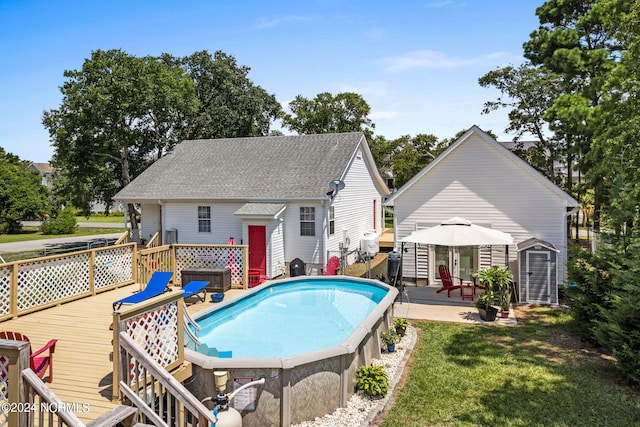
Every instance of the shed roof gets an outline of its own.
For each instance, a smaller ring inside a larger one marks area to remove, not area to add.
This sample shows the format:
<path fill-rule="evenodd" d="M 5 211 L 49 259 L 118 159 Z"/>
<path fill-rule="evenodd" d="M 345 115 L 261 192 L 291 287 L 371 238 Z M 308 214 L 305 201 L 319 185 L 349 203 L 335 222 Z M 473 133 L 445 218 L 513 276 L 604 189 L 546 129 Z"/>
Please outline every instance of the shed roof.
<path fill-rule="evenodd" d="M 160 200 L 196 200 L 219 199 L 264 201 L 300 199 L 322 199 L 327 197 L 330 181 L 343 178 L 349 164 L 359 148 L 363 151 L 373 178 L 383 194 L 388 191 L 376 168 L 365 138 L 361 132 L 331 134 L 259 137 L 195 140 L 182 141 L 174 150 L 157 161 L 117 194 L 113 199 L 129 201 Z"/>

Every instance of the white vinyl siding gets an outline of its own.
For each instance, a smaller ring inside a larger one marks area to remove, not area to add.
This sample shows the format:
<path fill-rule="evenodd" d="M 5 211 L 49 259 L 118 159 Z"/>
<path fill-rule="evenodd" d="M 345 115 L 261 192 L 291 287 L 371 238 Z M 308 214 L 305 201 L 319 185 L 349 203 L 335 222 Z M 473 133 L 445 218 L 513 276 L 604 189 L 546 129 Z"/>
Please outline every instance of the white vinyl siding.
<path fill-rule="evenodd" d="M 331 255 L 337 255 L 339 250 L 339 244 L 342 240 L 342 230 L 346 228 L 350 240 L 349 251 L 359 249 L 360 241 L 364 233 L 375 229 L 379 236 L 383 228 L 382 215 L 382 196 L 372 180 L 369 167 L 359 149 L 346 171 L 344 177 L 345 187 L 338 192 L 332 203 L 335 215 L 335 234 L 331 235 L 327 232 L 327 249 Z M 376 203 L 375 218 L 373 205 L 374 199 Z"/>
<path fill-rule="evenodd" d="M 141 238 L 148 242 L 153 236 L 160 228 L 161 219 L 160 214 L 160 206 L 157 204 L 144 204 L 140 206 L 141 215 L 144 219 L 141 224 L 140 234 Z"/>
<path fill-rule="evenodd" d="M 416 224 L 437 224 L 453 216 L 461 216 L 477 224 L 493 228 L 511 234 L 515 243 L 534 237 L 550 242 L 566 256 L 566 201 L 526 168 L 511 159 L 495 145 L 476 134 L 472 134 L 431 169 L 397 195 L 394 201 L 395 229 L 397 242 L 416 229 Z M 481 249 L 480 260 L 481 267 L 504 262 L 504 248 Z M 413 256 L 405 256 L 403 260 L 403 274 L 412 278 L 416 269 Z M 509 259 L 513 271 L 518 271 L 514 263 L 517 256 L 515 244 L 509 248 Z M 565 267 L 563 262 L 560 269 L 561 277 L 565 276 Z M 418 271 L 423 272 L 423 266 L 419 266 Z"/>
<path fill-rule="evenodd" d="M 230 237 L 234 237 L 239 244 L 242 233 L 242 220 L 233 214 L 245 203 L 210 203 L 212 221 L 210 233 L 202 233 L 198 231 L 198 206 L 203 206 L 205 202 L 200 201 L 195 203 L 179 203 L 165 202 L 163 205 L 165 223 L 163 225 L 164 230 L 169 229 L 174 229 L 178 230 L 178 241 L 182 244 L 226 244 Z"/>

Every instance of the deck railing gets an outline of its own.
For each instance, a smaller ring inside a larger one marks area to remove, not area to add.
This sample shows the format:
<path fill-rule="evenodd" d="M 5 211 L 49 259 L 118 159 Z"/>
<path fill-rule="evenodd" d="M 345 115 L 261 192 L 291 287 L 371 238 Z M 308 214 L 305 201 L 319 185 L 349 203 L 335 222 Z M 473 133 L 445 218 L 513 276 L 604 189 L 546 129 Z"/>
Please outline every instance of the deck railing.
<path fill-rule="evenodd" d="M 248 268 L 245 268 L 245 264 L 248 260 L 248 245 L 234 245 L 174 244 L 145 249 L 138 251 L 138 283 L 146 283 L 155 271 L 175 271 L 174 284 L 182 284 L 181 273 L 182 269 L 197 268 L 210 268 L 214 269 L 229 268 L 231 272 L 231 281 L 233 286 L 246 288 L 248 281 Z"/>
<path fill-rule="evenodd" d="M 95 294 L 104 291 L 135 282 L 134 260 L 136 256 L 136 244 L 128 244 L 87 250 L 64 254 L 0 264 L 0 321 Z"/>
<path fill-rule="evenodd" d="M 121 371 L 125 365 L 119 360 L 120 352 L 120 338 L 123 332 L 133 339 L 149 357 L 165 369 L 171 371 L 183 365 L 184 359 L 184 314 L 183 291 L 177 291 L 164 294 L 133 306 L 122 311 L 114 311 L 113 316 L 113 401 L 120 399 L 118 378 L 127 377 Z"/>
<path fill-rule="evenodd" d="M 119 339 L 121 366 L 119 380 L 119 388 L 123 395 L 138 407 L 146 421 L 156 425 L 206 427 L 217 421 L 211 410 L 205 406 L 187 390 L 182 384 L 169 374 L 137 343 L 135 339 L 125 332 L 121 332 Z"/>
<path fill-rule="evenodd" d="M 56 397 L 53 393 L 30 368 L 29 353 L 29 343 L 24 341 L 0 340 L 0 426 L 5 427 L 24 426 L 41 427 L 57 425 L 57 426 L 84 427 L 84 423 L 78 419 L 74 412 L 83 409 L 70 407 Z"/>
<path fill-rule="evenodd" d="M 161 236 L 160 232 L 156 232 L 149 240 L 146 244 L 146 248 L 152 248 L 157 247 L 161 245 Z"/>

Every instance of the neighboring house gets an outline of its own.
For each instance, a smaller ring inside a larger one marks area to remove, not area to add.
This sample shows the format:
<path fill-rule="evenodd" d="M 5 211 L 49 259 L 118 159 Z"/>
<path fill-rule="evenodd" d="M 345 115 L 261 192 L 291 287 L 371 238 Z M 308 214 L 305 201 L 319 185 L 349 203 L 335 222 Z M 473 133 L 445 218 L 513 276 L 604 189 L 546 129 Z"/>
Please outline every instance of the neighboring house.
<path fill-rule="evenodd" d="M 41 184 L 49 189 L 53 189 L 53 181 L 55 169 L 48 163 L 41 163 L 31 162 L 28 169 L 38 172 L 41 178 Z"/>
<path fill-rule="evenodd" d="M 141 238 L 148 239 L 160 230 L 165 243 L 206 244 L 225 244 L 232 238 L 249 246 L 249 269 L 259 269 L 263 275 L 274 277 L 284 272 L 288 262 L 299 257 L 312 269 L 325 265 L 330 255 L 338 255 L 344 236 L 349 238 L 349 250 L 357 249 L 363 233 L 373 230 L 379 235 L 383 228 L 382 202 L 388 191 L 383 178 L 379 174 L 364 135 L 358 132 L 353 133 L 182 141 L 175 149 L 153 164 L 113 198 L 126 203 L 137 203 L 141 208 Z"/>
<path fill-rule="evenodd" d="M 493 265 L 503 265 L 508 252 L 509 265 L 520 287 L 520 301 L 557 303 L 557 283 L 564 281 L 566 274 L 567 244 L 567 216 L 574 214 L 579 203 L 479 128 L 475 125 L 401 188 L 391 195 L 385 204 L 394 208 L 394 230 L 396 243 L 415 230 L 434 226 L 454 216 L 463 217 L 476 224 L 496 229 L 512 235 L 515 244 L 510 247 L 452 247 L 407 245 L 403 260 L 403 276 L 426 280 L 428 284 L 440 284 L 436 265 L 448 263 L 454 276 L 469 280 L 476 270 Z M 551 263 L 542 260 L 530 245 L 521 246 L 521 254 L 517 244 L 534 238 L 547 246 L 536 244 L 535 248 L 548 248 L 557 254 L 557 271 L 551 267 Z M 531 270 L 526 272 L 519 268 L 518 257 L 531 257 Z M 535 280 L 540 280 L 541 292 L 533 290 Z M 536 268 L 540 268 L 539 277 L 528 274 Z"/>

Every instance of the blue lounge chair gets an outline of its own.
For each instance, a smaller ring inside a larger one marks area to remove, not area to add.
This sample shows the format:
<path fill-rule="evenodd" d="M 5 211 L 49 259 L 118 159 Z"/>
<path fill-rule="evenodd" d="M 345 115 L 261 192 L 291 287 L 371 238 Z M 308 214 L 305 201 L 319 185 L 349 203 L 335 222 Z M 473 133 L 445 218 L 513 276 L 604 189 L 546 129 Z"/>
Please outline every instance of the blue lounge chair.
<path fill-rule="evenodd" d="M 116 311 L 124 304 L 135 304 L 146 300 L 171 290 L 168 285 L 173 275 L 173 272 L 155 272 L 147 284 L 144 290 L 119 300 L 113 303 L 113 310 Z"/>
<path fill-rule="evenodd" d="M 183 298 L 185 299 L 193 296 L 197 296 L 203 303 L 206 299 L 206 286 L 210 283 L 207 281 L 191 281 L 186 285 L 181 288 L 184 292 Z M 201 296 L 197 295 L 201 293 Z"/>

